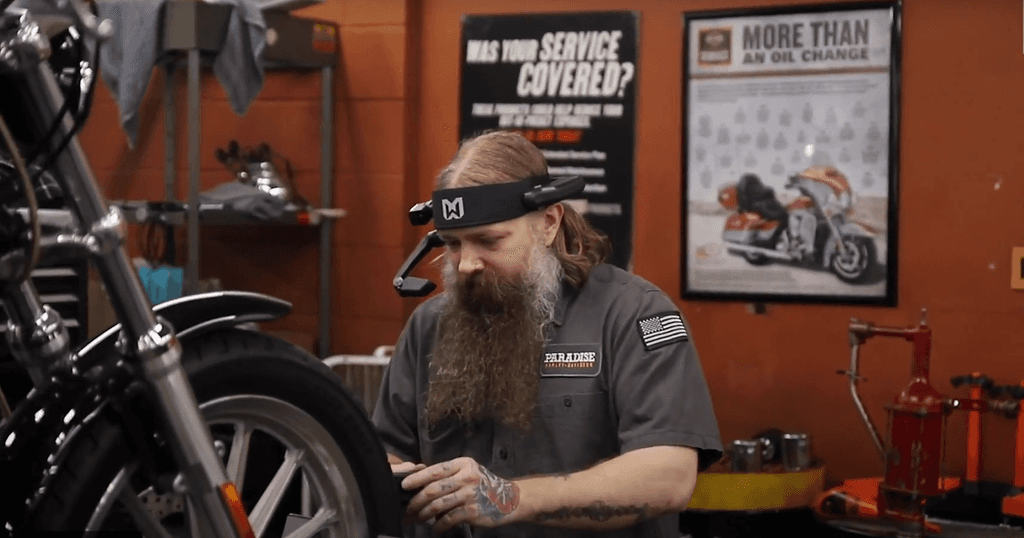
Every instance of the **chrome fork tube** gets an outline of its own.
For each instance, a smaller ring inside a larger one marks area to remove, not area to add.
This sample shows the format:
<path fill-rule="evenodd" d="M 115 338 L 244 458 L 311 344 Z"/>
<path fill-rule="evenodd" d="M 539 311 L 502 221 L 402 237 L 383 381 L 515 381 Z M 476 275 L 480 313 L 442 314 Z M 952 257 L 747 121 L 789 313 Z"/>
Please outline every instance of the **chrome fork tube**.
<path fill-rule="evenodd" d="M 30 278 L 13 287 L 4 289 L 4 303 L 8 310 L 7 341 L 15 358 L 27 371 L 35 387 L 42 389 L 48 386 L 53 375 L 59 371 L 70 371 L 70 336 L 59 313 L 43 303 L 37 290 Z"/>
<path fill-rule="evenodd" d="M 79 142 L 75 136 L 55 162 L 57 178 L 65 192 L 70 209 L 75 213 L 85 230 L 103 229 L 104 233 L 93 259 L 122 327 L 122 351 L 138 359 L 143 379 L 148 383 L 165 420 L 167 438 L 182 473 L 190 496 L 217 537 L 237 537 L 229 510 L 220 495 L 219 487 L 228 481 L 221 461 L 214 449 L 212 437 L 199 409 L 197 400 L 181 364 L 181 349 L 172 327 L 156 317 L 133 266 L 122 246 L 124 239 L 118 212 L 110 212 Z M 49 65 L 43 61 L 36 70 L 24 74 L 32 91 L 40 96 L 41 116 L 47 125 L 54 120 L 64 99 Z M 66 115 L 58 135 L 65 136 L 74 124 Z"/>

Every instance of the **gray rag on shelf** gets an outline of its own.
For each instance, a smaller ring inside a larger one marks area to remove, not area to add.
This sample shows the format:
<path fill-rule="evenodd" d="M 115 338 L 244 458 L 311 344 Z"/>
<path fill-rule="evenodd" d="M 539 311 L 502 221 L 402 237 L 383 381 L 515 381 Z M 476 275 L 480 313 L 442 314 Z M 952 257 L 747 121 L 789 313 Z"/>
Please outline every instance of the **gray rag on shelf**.
<path fill-rule="evenodd" d="M 200 205 L 207 204 L 224 204 L 225 207 L 247 215 L 256 220 L 265 221 L 272 221 L 281 217 L 287 206 L 286 202 L 253 186 L 234 181 L 229 181 L 200 194 Z"/>
<path fill-rule="evenodd" d="M 102 45 L 100 60 L 103 80 L 113 94 L 120 111 L 120 121 L 130 147 L 134 148 L 139 130 L 139 109 L 160 51 L 159 36 L 161 7 L 165 0 L 98 0 L 96 4 L 100 18 L 110 19 L 114 27 L 114 35 Z M 227 95 L 234 112 L 243 116 L 263 86 L 264 78 L 263 53 L 266 46 L 266 25 L 262 12 L 252 0 L 220 0 L 220 2 L 234 5 L 223 47 L 215 57 L 213 71 Z"/>

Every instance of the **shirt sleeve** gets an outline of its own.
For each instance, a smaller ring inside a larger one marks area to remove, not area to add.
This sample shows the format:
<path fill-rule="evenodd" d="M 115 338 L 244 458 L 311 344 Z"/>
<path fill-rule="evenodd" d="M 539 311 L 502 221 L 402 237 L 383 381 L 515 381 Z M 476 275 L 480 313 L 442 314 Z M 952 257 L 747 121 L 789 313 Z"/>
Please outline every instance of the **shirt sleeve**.
<path fill-rule="evenodd" d="M 415 314 L 401 334 L 393 355 L 384 371 L 378 399 L 372 414 L 371 420 L 387 452 L 407 461 L 420 462 L 416 384 L 416 368 L 417 348 L 416 343 L 419 339 Z"/>
<path fill-rule="evenodd" d="M 723 449 L 710 395 L 692 338 L 678 309 L 659 289 L 644 290 L 635 303 L 621 308 L 615 321 L 615 333 L 612 338 L 612 355 L 610 384 L 615 410 L 619 418 L 618 434 L 621 452 L 662 445 L 688 446 L 698 450 L 698 470 L 704 470 L 722 457 Z"/>

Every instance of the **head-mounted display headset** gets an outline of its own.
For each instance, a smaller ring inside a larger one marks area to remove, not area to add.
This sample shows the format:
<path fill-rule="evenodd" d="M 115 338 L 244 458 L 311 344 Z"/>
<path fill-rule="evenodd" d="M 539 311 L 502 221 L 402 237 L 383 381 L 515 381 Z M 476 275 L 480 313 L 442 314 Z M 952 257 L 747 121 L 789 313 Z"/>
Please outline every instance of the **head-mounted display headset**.
<path fill-rule="evenodd" d="M 409 216 L 411 223 L 418 226 L 434 221 L 436 229 L 425 236 L 402 265 L 392 283 L 401 297 L 426 296 L 437 287 L 428 280 L 407 276 L 432 248 L 440 247 L 443 243 L 436 231 L 485 225 L 514 219 L 583 192 L 585 185 L 583 179 L 575 176 L 552 178 L 546 174 L 512 182 L 435 190 L 430 201 L 417 204 L 410 209 Z"/>
<path fill-rule="evenodd" d="M 430 201 L 417 204 L 409 210 L 409 218 L 413 225 L 424 225 L 434 220 L 436 229 L 441 230 L 484 225 L 514 219 L 551 204 L 581 193 L 585 185 L 582 179 L 576 176 L 553 178 L 543 175 L 512 182 L 435 190 Z"/>

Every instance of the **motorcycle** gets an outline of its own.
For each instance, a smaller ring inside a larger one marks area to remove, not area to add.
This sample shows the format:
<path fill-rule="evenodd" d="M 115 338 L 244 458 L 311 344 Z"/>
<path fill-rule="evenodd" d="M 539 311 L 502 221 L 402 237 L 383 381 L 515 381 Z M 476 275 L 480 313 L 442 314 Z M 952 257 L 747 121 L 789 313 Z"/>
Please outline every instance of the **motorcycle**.
<path fill-rule="evenodd" d="M 287 315 L 291 304 L 269 296 L 247 292 L 218 292 L 187 296 L 152 307 L 124 247 L 125 223 L 119 209 L 105 201 L 77 135 L 87 117 L 98 72 L 98 52 L 90 57 L 84 40 L 93 40 L 96 52 L 111 29 L 79 0 L 46 0 L 53 12 L 37 17 L 34 9 L 12 8 L 13 0 L 0 0 L 0 299 L 9 317 L 6 334 L 13 359 L 31 381 L 32 390 L 10 408 L 0 392 L 0 537 L 17 538 L 58 531 L 64 536 L 126 531 L 151 537 L 358 536 L 401 535 L 401 509 L 385 453 L 363 409 L 334 372 L 302 349 L 254 330 L 251 324 Z M 66 321 L 42 299 L 31 274 L 38 265 L 87 258 L 101 278 L 119 323 L 77 348 L 72 347 Z"/>
<path fill-rule="evenodd" d="M 728 252 L 740 256 L 752 265 L 765 265 L 775 261 L 789 262 L 807 267 L 819 267 L 831 271 L 842 280 L 849 283 L 862 283 L 869 277 L 878 260 L 876 247 L 873 237 L 879 232 L 869 224 L 851 220 L 849 206 L 826 215 L 828 190 L 820 188 L 822 176 L 837 184 L 844 184 L 848 194 L 848 185 L 838 172 L 831 168 L 812 168 L 791 177 L 787 187 L 797 189 L 801 194 L 783 207 L 774 196 L 773 191 L 756 180 L 728 186 L 719 191 L 718 200 L 721 206 L 734 212 L 727 217 L 723 228 L 722 237 Z M 802 234 L 800 228 L 810 229 Z"/>

